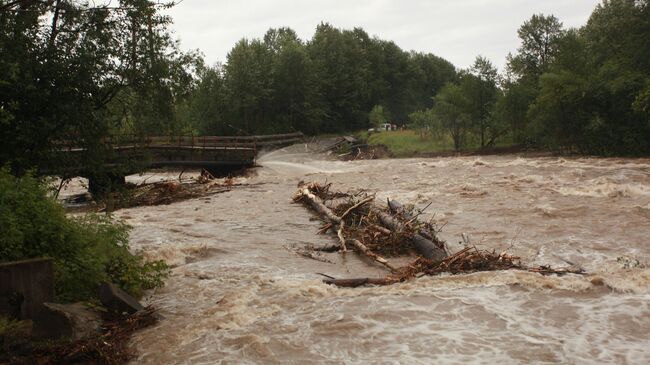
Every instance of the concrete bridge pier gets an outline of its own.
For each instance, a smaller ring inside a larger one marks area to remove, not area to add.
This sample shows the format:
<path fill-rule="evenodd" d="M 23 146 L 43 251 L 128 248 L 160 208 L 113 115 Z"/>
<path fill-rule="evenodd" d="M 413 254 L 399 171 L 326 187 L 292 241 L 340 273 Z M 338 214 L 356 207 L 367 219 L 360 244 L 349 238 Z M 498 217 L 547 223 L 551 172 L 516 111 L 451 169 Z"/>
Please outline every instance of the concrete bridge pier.
<path fill-rule="evenodd" d="M 126 183 L 124 174 L 113 172 L 105 172 L 107 173 L 89 174 L 88 179 L 89 182 L 88 185 L 89 192 L 94 196 L 102 195 L 108 192 L 120 190 Z"/>
<path fill-rule="evenodd" d="M 233 173 L 241 170 L 250 166 L 242 164 L 243 165 L 223 166 L 206 166 L 202 168 L 208 172 L 214 177 L 218 178 L 227 177 Z"/>

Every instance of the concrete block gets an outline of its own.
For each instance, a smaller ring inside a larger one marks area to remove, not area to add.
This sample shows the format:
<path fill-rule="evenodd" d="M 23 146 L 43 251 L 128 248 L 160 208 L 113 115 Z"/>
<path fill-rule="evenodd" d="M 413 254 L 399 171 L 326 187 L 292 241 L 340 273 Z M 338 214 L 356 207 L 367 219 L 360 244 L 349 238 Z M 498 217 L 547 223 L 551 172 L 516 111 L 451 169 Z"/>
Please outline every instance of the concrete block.
<path fill-rule="evenodd" d="M 42 303 L 53 301 L 54 295 L 54 287 L 53 260 L 45 258 L 32 259 L 12 262 L 0 263 L 0 313 L 9 316 L 25 319 L 33 318 L 37 314 L 41 307 Z"/>

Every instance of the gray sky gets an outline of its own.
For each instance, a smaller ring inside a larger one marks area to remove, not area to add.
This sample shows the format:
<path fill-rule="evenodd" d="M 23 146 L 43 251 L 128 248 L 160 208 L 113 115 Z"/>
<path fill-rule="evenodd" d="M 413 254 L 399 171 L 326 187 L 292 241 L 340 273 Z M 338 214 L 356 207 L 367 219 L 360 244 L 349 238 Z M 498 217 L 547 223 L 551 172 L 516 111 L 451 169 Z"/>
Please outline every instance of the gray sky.
<path fill-rule="evenodd" d="M 237 41 L 243 38 L 261 38 L 270 27 L 288 26 L 295 30 L 304 41 L 311 38 L 317 25 L 323 20 L 339 28 L 361 27 L 372 36 L 393 41 L 403 49 L 434 53 L 450 61 L 459 67 L 468 67 L 478 54 L 485 56 L 498 66 L 503 67 L 507 53 L 516 51 L 518 44 L 516 29 L 534 13 L 554 14 L 568 27 L 583 25 L 600 0 L 437 0 L 273 0 L 185 0 L 170 11 L 175 23 L 174 28 L 183 49 L 199 49 L 204 53 L 207 63 L 225 62 L 227 54 Z"/>

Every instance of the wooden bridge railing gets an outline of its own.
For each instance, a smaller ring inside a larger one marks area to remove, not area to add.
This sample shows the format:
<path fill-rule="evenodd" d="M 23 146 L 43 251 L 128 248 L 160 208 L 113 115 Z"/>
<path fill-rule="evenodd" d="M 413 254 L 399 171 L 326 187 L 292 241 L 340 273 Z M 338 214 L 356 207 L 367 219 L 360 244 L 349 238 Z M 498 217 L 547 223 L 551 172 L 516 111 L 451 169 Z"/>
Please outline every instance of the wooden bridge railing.
<path fill-rule="evenodd" d="M 161 147 L 170 146 L 179 147 L 198 147 L 202 148 L 217 147 L 245 147 L 249 148 L 296 143 L 303 139 L 303 134 L 299 132 L 294 133 L 270 135 L 248 136 L 189 136 L 185 135 L 177 136 L 149 136 L 127 135 L 120 135 L 104 138 L 103 142 L 117 149 L 123 148 L 146 147 Z M 56 144 L 63 150 L 81 149 L 83 144 L 78 141 L 67 141 Z"/>

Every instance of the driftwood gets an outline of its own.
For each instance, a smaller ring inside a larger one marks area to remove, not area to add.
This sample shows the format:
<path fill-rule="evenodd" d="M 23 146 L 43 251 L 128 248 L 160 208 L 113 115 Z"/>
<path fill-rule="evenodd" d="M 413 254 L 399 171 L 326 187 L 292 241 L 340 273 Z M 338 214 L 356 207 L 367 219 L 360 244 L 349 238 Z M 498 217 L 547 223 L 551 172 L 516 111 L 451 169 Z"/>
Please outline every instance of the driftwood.
<path fill-rule="evenodd" d="M 391 278 L 363 278 L 345 279 L 341 279 L 330 278 L 322 280 L 323 282 L 330 285 L 334 285 L 340 287 L 348 287 L 352 288 L 367 285 L 377 285 L 381 286 L 394 284 L 399 281 Z"/>
<path fill-rule="evenodd" d="M 373 199 L 367 198 L 347 209 L 340 217 L 335 214 L 324 204 L 320 198 L 309 189 L 314 187 L 314 184 L 309 184 L 301 187 L 298 192 L 294 197 L 294 201 L 305 201 L 317 212 L 328 219 L 331 223 L 335 223 L 339 225 L 337 233 L 342 250 L 347 252 L 347 244 L 351 244 L 361 253 L 367 256 L 387 268 L 394 273 L 398 270 L 393 266 L 384 258 L 374 253 L 358 240 L 353 239 L 349 240 L 345 238 L 344 231 L 346 224 L 344 218 L 356 209 L 367 203 L 371 202 Z"/>
<path fill-rule="evenodd" d="M 428 259 L 436 261 L 441 261 L 448 256 L 443 243 L 442 245 L 438 245 L 431 240 L 418 233 L 413 235 L 412 240 L 415 250 L 422 256 Z M 399 231 L 404 229 L 404 224 L 399 221 L 389 214 L 377 209 L 375 211 L 384 226 L 392 231 Z"/>
<path fill-rule="evenodd" d="M 361 252 L 365 255 L 369 257 L 383 265 L 391 271 L 394 272 L 398 272 L 398 269 L 391 265 L 387 260 L 380 256 L 374 253 L 370 250 L 361 242 L 355 239 L 351 239 L 346 241 L 346 243 L 351 245 L 357 248 Z"/>
<path fill-rule="evenodd" d="M 330 185 L 320 185 L 316 183 L 302 184 L 294 196 L 294 201 L 304 203 L 320 215 L 325 222 L 324 226 L 319 229 L 319 233 L 334 232 L 338 241 L 337 245 L 326 246 L 320 250 L 331 252 L 335 250 L 344 251 L 348 248 L 371 259 L 387 268 L 391 273 L 383 278 L 356 278 L 340 279 L 321 274 L 327 277 L 325 283 L 342 287 L 355 287 L 367 285 L 389 285 L 425 275 L 454 274 L 463 274 L 481 271 L 510 270 L 523 270 L 544 275 L 585 274 L 583 269 L 554 269 L 548 266 L 530 267 L 522 265 L 519 258 L 503 252 L 480 250 L 473 246 L 466 247 L 452 255 L 448 254 L 444 242 L 437 238 L 438 229 L 430 223 L 419 222 L 417 217 L 423 213 L 407 209 L 396 201 L 388 201 L 388 209 L 384 210 L 373 204 L 374 197 L 362 192 L 353 194 L 329 191 Z M 395 267 L 381 255 L 404 255 L 416 251 L 419 255 L 414 261 L 402 267 Z"/>
<path fill-rule="evenodd" d="M 582 269 L 554 269 L 548 266 L 527 267 L 518 262 L 519 258 L 505 253 L 498 254 L 492 251 L 479 250 L 475 247 L 466 247 L 438 263 L 423 258 L 419 258 L 396 274 L 382 278 L 362 278 L 340 279 L 329 277 L 324 282 L 328 284 L 343 287 L 357 287 L 367 285 L 389 285 L 424 275 L 438 275 L 443 273 L 458 274 L 464 274 L 482 271 L 511 270 L 520 270 L 545 275 L 557 275 L 561 276 L 567 274 L 585 275 L 587 273 Z"/>
<path fill-rule="evenodd" d="M 337 216 L 327 207 L 323 204 L 322 200 L 311 192 L 308 185 L 301 188 L 298 195 L 296 196 L 297 200 L 303 199 L 307 201 L 315 211 L 321 215 L 326 217 L 330 222 L 337 224 L 341 224 L 341 218 Z"/>

